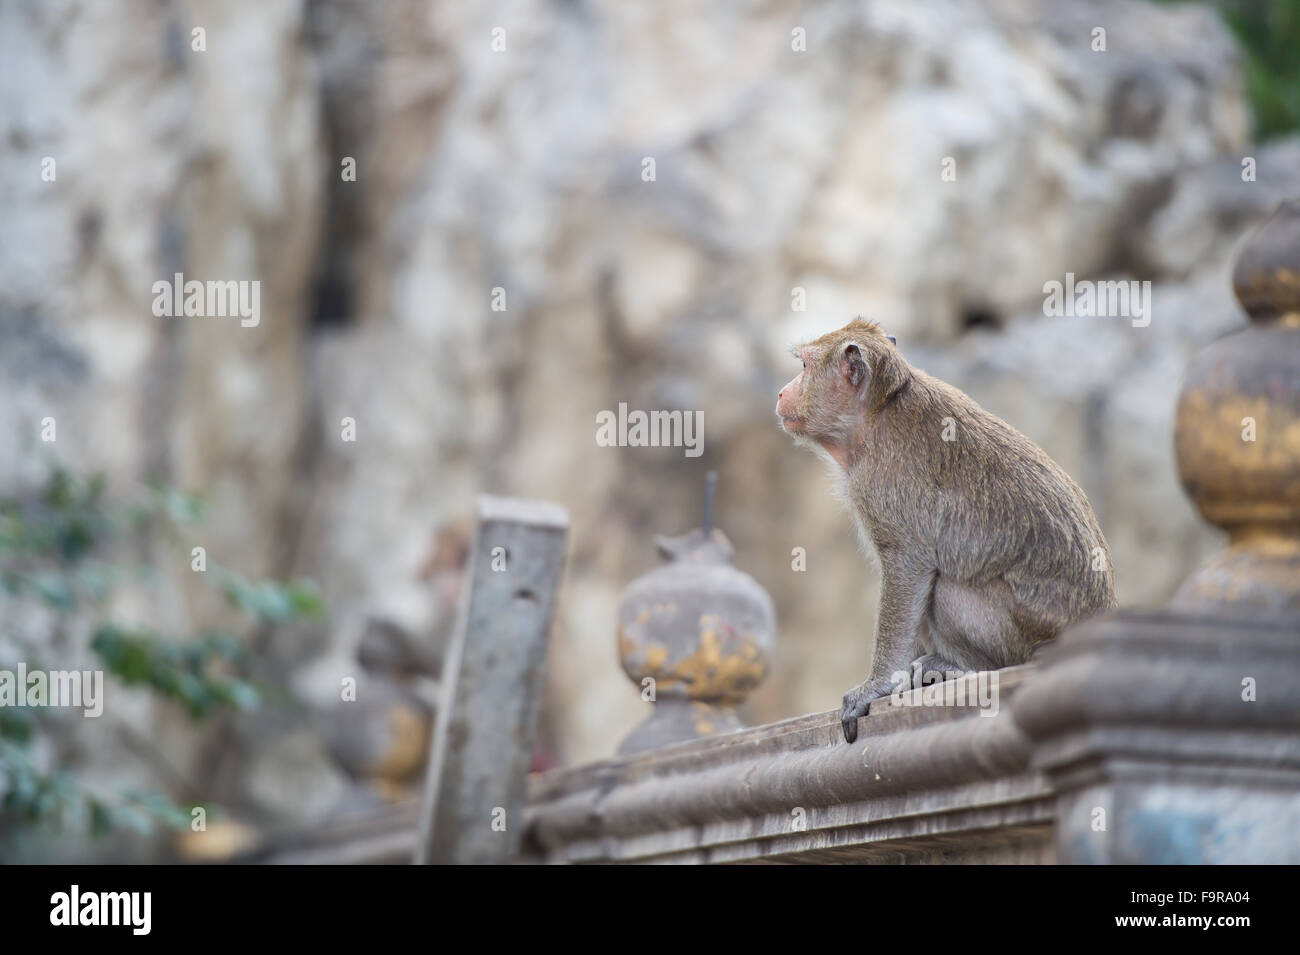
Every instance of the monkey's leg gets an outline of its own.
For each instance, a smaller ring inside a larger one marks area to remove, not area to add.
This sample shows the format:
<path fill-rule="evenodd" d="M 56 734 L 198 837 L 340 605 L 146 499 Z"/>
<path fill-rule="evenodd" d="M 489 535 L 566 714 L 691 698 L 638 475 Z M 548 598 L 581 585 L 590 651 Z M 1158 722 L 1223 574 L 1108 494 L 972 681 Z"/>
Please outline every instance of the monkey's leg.
<path fill-rule="evenodd" d="M 852 743 L 856 740 L 859 718 L 866 713 L 872 701 L 910 686 L 909 664 L 916 657 L 920 627 L 928 607 L 934 578 L 934 570 L 915 566 L 882 551 L 881 560 L 883 573 L 873 663 L 868 679 L 844 695 L 840 720 L 846 741 Z"/>
<path fill-rule="evenodd" d="M 971 672 L 968 668 L 960 667 L 950 661 L 935 653 L 925 653 L 914 660 L 911 665 L 912 688 L 914 689 L 940 682 Z"/>
<path fill-rule="evenodd" d="M 1000 578 L 980 583 L 965 582 L 941 575 L 935 580 L 932 610 L 935 654 L 955 665 L 953 669 L 964 671 L 995 669 L 1023 662 L 1032 650 L 1032 642 L 1020 629 L 1014 616 L 1015 600 L 1008 584 Z"/>
<path fill-rule="evenodd" d="M 916 689 L 933 683 L 942 682 L 957 672 L 966 672 L 936 652 L 934 633 L 934 623 L 931 612 L 927 612 L 918 625 L 917 656 L 910 664 L 911 688 Z"/>

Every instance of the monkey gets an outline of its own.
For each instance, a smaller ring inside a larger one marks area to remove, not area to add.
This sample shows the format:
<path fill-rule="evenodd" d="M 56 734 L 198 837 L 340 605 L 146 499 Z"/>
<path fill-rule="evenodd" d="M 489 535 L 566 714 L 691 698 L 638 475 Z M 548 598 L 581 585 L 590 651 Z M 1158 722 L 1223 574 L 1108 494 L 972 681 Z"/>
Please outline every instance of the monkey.
<path fill-rule="evenodd" d="M 904 674 L 915 673 L 922 683 L 934 682 L 931 674 L 988 670 L 1022 663 L 1065 626 L 1116 606 L 1109 549 L 1085 493 L 1041 448 L 958 389 L 912 366 L 878 324 L 860 319 L 793 350 L 803 369 L 779 391 L 776 410 L 781 429 L 826 461 L 843 502 L 851 508 L 864 549 L 877 555 L 882 577 L 873 660 L 868 677 L 842 697 L 841 726 L 847 743 L 856 741 L 859 721 L 874 700 L 891 694 Z"/>

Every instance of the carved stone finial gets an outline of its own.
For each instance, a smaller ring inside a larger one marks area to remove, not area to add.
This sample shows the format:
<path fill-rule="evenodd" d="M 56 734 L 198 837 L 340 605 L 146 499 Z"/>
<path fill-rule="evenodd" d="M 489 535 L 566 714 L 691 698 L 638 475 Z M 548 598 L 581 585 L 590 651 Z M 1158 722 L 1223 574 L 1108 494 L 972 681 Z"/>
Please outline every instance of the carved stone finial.
<path fill-rule="evenodd" d="M 1269 218 L 1249 236 L 1239 253 L 1233 278 L 1235 295 L 1254 322 L 1267 323 L 1277 320 L 1292 327 L 1300 326 L 1300 198 L 1283 201 Z"/>
<path fill-rule="evenodd" d="M 1290 612 L 1300 609 L 1300 200 L 1288 200 L 1248 237 L 1238 256 L 1234 276 L 1235 293 L 1252 320 L 1249 327 L 1215 342 L 1191 362 L 1177 408 L 1174 445 L 1183 486 L 1206 520 L 1228 531 L 1231 546 L 1191 576 L 1175 595 L 1174 604 L 1182 608 Z"/>
<path fill-rule="evenodd" d="M 709 477 L 704 526 L 676 538 L 656 537 L 656 546 L 667 563 L 636 580 L 626 589 L 619 613 L 619 653 L 624 670 L 644 694 L 647 678 L 653 681 L 653 713 L 624 740 L 619 749 L 620 756 L 652 749 L 674 742 L 736 730 L 743 726 L 734 709 L 766 676 L 768 655 L 774 638 L 774 609 L 768 593 L 751 577 L 731 566 L 732 546 L 723 532 L 711 526 L 714 477 Z"/>

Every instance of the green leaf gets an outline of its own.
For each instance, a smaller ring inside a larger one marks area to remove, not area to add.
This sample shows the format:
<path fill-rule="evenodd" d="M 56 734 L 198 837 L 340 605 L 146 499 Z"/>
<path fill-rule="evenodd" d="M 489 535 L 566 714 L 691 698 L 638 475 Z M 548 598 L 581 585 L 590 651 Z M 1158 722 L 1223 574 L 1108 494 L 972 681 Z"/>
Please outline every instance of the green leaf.
<path fill-rule="evenodd" d="M 232 573 L 224 583 L 224 590 L 230 602 L 255 619 L 273 623 L 285 622 L 300 616 L 317 615 L 323 608 L 323 602 L 315 585 L 308 580 L 299 580 L 289 585 L 282 585 L 273 581 L 251 583 Z"/>
<path fill-rule="evenodd" d="M 170 828 L 177 829 L 189 828 L 189 812 L 175 803 L 164 794 L 157 792 L 142 793 L 137 791 L 129 791 L 123 797 L 129 805 L 136 806 Z"/>
<path fill-rule="evenodd" d="M 166 489 L 162 491 L 164 507 L 169 517 L 177 524 L 191 524 L 202 520 L 206 509 L 206 503 L 200 495 L 180 491 L 173 489 Z"/>
<path fill-rule="evenodd" d="M 31 586 L 45 602 L 56 609 L 69 610 L 74 609 L 77 603 L 75 595 L 66 578 L 62 575 L 51 572 L 44 572 L 31 576 L 28 581 Z"/>
<path fill-rule="evenodd" d="M 93 837 L 101 838 L 113 830 L 113 815 L 109 807 L 97 798 L 88 798 L 87 805 L 89 818 L 90 830 Z"/>
<path fill-rule="evenodd" d="M 316 616 L 322 613 L 325 608 L 323 598 L 314 582 L 306 579 L 297 579 L 286 587 L 293 606 L 298 613 L 307 616 Z"/>
<path fill-rule="evenodd" d="M 260 705 L 261 699 L 260 694 L 252 684 L 236 679 L 213 680 L 210 686 L 211 693 L 216 699 L 234 706 L 242 711 L 250 711 L 255 709 Z"/>
<path fill-rule="evenodd" d="M 36 718 L 32 709 L 27 707 L 7 707 L 0 707 L 0 739 L 6 739 L 25 744 L 31 742 Z"/>

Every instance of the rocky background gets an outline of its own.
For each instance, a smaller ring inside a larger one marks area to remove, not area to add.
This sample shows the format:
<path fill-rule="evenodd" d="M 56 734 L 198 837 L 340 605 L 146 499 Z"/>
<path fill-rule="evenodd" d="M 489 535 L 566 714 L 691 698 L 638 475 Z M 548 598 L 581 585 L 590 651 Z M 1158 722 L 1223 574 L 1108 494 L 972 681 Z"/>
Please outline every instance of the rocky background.
<path fill-rule="evenodd" d="M 1226 272 L 1235 241 L 1282 197 L 1300 192 L 1300 140 L 1254 142 L 1239 50 L 1214 10 L 1196 5 L 1012 0 L 761 2 L 234 0 L 16 1 L 0 7 L 0 483 L 10 495 L 37 485 L 52 454 L 80 471 L 104 471 L 114 489 L 154 480 L 201 493 L 211 504 L 201 541 L 213 559 L 246 575 L 315 578 L 330 609 L 325 620 L 258 636 L 265 667 L 301 704 L 198 728 L 156 704 L 116 707 L 79 758 L 87 777 L 168 786 L 155 767 L 125 766 L 114 720 L 149 734 L 169 765 L 253 825 L 312 823 L 356 800 L 358 767 L 374 763 L 393 725 L 361 732 L 339 708 L 339 679 L 352 675 L 377 696 L 399 692 L 356 662 L 362 644 L 436 645 L 450 625 L 471 502 L 478 491 L 555 500 L 571 511 L 570 555 L 550 657 L 543 743 L 548 759 L 573 762 L 608 756 L 646 710 L 616 661 L 614 621 L 621 588 L 657 563 L 650 535 L 697 525 L 705 470 L 719 469 L 718 523 L 776 603 L 779 635 L 769 680 L 750 698 L 746 716 L 760 722 L 834 707 L 869 663 L 877 582 L 819 463 L 778 431 L 771 407 L 796 365 L 786 348 L 861 314 L 883 323 L 912 362 L 955 384 L 1037 441 L 1085 487 L 1110 543 L 1123 604 L 1158 604 L 1218 544 L 1177 487 L 1170 420 L 1181 372 L 1192 350 L 1242 323 Z M 262 323 L 153 316 L 151 284 L 178 271 L 188 278 L 262 281 Z M 619 406 L 702 410 L 705 453 L 598 447 L 595 414 Z M 1077 276 L 1153 281 L 1152 323 L 1043 316 L 1043 284 Z M 178 628 L 217 613 L 181 557 L 161 595 L 125 594 L 120 611 Z M 57 444 L 40 442 L 43 417 L 58 419 Z M 808 572 L 791 571 L 791 548 L 807 548 Z M 356 420 L 356 442 L 340 440 L 342 418 Z M 57 160 L 56 181 L 41 178 L 45 156 Z"/>

